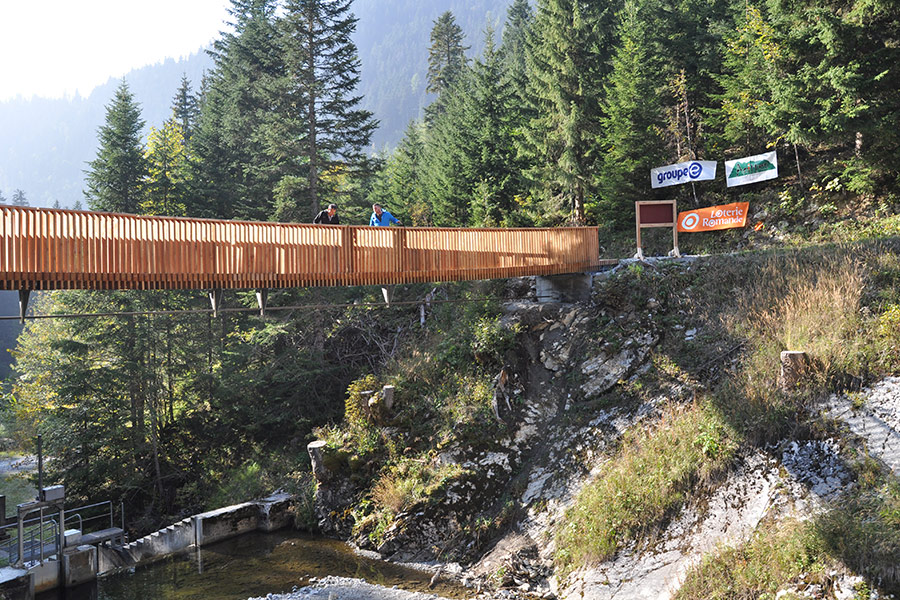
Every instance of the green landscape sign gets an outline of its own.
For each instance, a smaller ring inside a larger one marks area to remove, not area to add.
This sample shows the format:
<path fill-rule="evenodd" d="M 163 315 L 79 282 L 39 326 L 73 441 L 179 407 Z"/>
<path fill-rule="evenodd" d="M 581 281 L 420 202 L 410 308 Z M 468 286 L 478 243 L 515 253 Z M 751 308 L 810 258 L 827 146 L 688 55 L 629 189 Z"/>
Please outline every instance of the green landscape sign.
<path fill-rule="evenodd" d="M 728 187 L 742 185 L 777 178 L 777 153 L 773 151 L 768 153 L 726 162 L 726 181 Z"/>

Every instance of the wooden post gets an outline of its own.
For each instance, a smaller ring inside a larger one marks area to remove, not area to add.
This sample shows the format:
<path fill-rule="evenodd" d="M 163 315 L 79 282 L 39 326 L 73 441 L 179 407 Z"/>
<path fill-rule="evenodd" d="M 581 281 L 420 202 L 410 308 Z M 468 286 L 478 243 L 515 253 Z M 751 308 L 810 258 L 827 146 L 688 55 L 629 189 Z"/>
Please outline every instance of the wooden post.
<path fill-rule="evenodd" d="M 328 478 L 328 471 L 324 464 L 324 452 L 327 442 L 320 440 L 308 443 L 307 450 L 311 460 L 311 465 L 313 474 L 316 480 L 320 482 L 325 482 Z"/>
<path fill-rule="evenodd" d="M 257 301 L 260 309 L 260 316 L 264 318 L 266 311 L 268 295 L 268 288 L 257 289 L 256 294 Z"/>
<path fill-rule="evenodd" d="M 781 388 L 784 392 L 788 392 L 797 388 L 800 382 L 808 371 L 809 363 L 807 353 L 802 351 L 783 351 L 780 356 L 781 362 L 781 369 L 780 378 Z"/>

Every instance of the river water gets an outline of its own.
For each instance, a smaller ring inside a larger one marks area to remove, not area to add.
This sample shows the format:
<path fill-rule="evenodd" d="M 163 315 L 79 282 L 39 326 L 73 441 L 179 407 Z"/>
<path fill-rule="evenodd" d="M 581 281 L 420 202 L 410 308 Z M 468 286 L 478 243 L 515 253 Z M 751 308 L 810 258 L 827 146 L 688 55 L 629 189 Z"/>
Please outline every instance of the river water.
<path fill-rule="evenodd" d="M 36 595 L 37 600 L 241 600 L 270 593 L 283 593 L 308 584 L 310 579 L 332 575 L 364 579 L 370 583 L 413 591 L 422 591 L 450 598 L 462 598 L 472 595 L 465 587 L 446 582 L 438 582 L 434 588 L 428 588 L 432 574 L 425 572 L 357 555 L 346 545 L 337 541 L 312 537 L 288 530 L 269 534 L 251 533 L 128 572 L 101 578 L 98 582 L 67 590 Z"/>

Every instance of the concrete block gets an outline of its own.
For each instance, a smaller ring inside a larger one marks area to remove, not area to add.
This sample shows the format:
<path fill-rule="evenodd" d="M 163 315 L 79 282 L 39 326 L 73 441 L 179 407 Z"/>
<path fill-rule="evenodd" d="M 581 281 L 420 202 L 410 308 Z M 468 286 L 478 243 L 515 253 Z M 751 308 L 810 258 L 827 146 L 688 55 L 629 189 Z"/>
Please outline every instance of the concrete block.
<path fill-rule="evenodd" d="M 257 528 L 262 531 L 271 532 L 289 526 L 293 522 L 292 501 L 292 495 L 285 493 L 280 494 L 275 494 L 258 502 L 259 509 L 260 513 Z"/>
<path fill-rule="evenodd" d="M 25 570 L 9 567 L 2 567 L 0 570 L 0 599 L 5 600 L 33 600 L 34 596 L 34 579 L 32 574 Z"/>
<path fill-rule="evenodd" d="M 245 533 L 256 530 L 259 519 L 259 507 L 254 503 L 248 502 L 200 514 L 193 517 L 196 536 L 196 545 L 202 546 L 233 537 Z"/>
<path fill-rule="evenodd" d="M 53 486 L 45 487 L 43 490 L 43 500 L 47 502 L 51 502 L 65 499 L 65 493 L 63 485 L 55 485 Z"/>
<path fill-rule="evenodd" d="M 68 552 L 63 555 L 63 560 L 64 582 L 65 587 L 71 587 L 94 580 L 97 573 L 97 550 L 94 546 L 86 545 L 76 547 L 78 548 L 73 552 Z"/>
<path fill-rule="evenodd" d="M 557 302 L 582 302 L 590 300 L 592 288 L 592 274 L 588 273 L 545 276 L 535 276 L 535 291 L 538 302 L 550 303 Z"/>
<path fill-rule="evenodd" d="M 35 594 L 54 589 L 58 587 L 60 583 L 60 560 L 45 560 L 42 564 L 38 564 L 29 568 L 29 570 L 34 578 L 34 590 Z"/>
<path fill-rule="evenodd" d="M 74 547 L 80 545 L 82 534 L 81 530 L 75 529 L 67 529 L 64 533 L 65 543 L 65 547 L 69 548 Z"/>

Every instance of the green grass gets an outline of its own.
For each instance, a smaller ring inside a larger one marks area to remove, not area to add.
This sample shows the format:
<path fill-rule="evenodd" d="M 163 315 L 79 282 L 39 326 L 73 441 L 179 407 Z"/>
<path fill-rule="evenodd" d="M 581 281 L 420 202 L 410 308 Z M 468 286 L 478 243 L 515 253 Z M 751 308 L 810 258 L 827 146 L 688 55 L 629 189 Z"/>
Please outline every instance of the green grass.
<path fill-rule="evenodd" d="M 799 582 L 801 575 L 806 583 L 824 583 L 826 579 L 826 569 L 835 567 L 835 563 L 826 559 L 822 542 L 810 524 L 791 520 L 778 524 L 769 524 L 759 529 L 749 541 L 737 548 L 728 547 L 720 550 L 717 554 L 706 557 L 699 566 L 690 571 L 675 598 L 679 600 L 741 600 L 774 599 L 777 592 L 790 583 Z"/>
<path fill-rule="evenodd" d="M 6 508 L 7 516 L 14 515 L 16 505 L 26 502 L 34 500 L 37 492 L 35 487 L 22 475 L 9 475 L 0 477 L 0 495 L 6 495 Z"/>
<path fill-rule="evenodd" d="M 558 572 L 564 575 L 583 565 L 595 564 L 609 558 L 627 542 L 638 539 L 650 532 L 681 507 L 697 484 L 708 480 L 724 469 L 734 455 L 736 447 L 734 433 L 710 406 L 695 404 L 683 409 L 677 407 L 669 409 L 656 425 L 648 429 L 640 427 L 626 434 L 621 449 L 604 467 L 598 478 L 583 489 L 556 536 L 557 550 L 555 559 Z"/>

